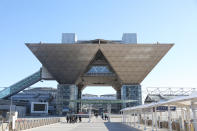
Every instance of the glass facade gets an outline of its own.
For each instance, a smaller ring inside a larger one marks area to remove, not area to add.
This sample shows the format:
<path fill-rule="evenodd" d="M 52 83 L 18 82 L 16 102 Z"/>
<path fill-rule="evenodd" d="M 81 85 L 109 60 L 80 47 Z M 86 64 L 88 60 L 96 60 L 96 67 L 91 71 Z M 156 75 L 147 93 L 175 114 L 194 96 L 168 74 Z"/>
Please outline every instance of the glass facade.
<path fill-rule="evenodd" d="M 58 114 L 61 114 L 63 110 L 68 110 L 74 112 L 78 111 L 77 110 L 77 104 L 74 102 L 69 102 L 65 100 L 77 100 L 78 94 L 78 87 L 76 85 L 64 84 L 60 84 L 58 85 L 57 100 L 57 108 Z"/>
<path fill-rule="evenodd" d="M 104 73 L 113 73 L 109 70 L 108 66 L 92 66 L 88 72 L 86 73 L 88 74 L 95 73 L 99 73 L 103 74 Z"/>
<path fill-rule="evenodd" d="M 134 106 L 141 105 L 142 103 L 141 87 L 141 85 L 123 85 L 121 91 L 121 99 L 124 100 L 136 100 L 136 102 L 124 103 L 123 102 L 122 108 Z"/>

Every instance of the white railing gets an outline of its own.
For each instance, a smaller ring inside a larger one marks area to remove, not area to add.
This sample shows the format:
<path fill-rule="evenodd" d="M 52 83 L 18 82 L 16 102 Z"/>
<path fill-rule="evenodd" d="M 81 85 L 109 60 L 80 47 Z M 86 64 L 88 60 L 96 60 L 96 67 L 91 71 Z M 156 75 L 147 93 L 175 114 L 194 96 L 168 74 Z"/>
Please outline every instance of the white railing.
<path fill-rule="evenodd" d="M 18 130 L 24 130 L 33 128 L 37 127 L 51 124 L 60 122 L 61 121 L 61 117 L 50 117 L 48 118 L 35 118 L 31 119 L 33 118 L 18 119 L 15 123 L 15 129 Z"/>

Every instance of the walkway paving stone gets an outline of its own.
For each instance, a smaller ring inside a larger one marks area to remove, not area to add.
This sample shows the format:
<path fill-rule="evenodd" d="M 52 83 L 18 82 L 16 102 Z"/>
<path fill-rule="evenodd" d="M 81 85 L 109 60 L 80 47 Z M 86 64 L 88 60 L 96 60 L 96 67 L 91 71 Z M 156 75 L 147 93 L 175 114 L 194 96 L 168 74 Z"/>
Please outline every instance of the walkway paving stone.
<path fill-rule="evenodd" d="M 83 120 L 85 122 L 79 123 L 75 123 L 69 124 L 65 122 L 62 122 L 45 126 L 34 128 L 26 130 L 27 131 L 139 131 L 139 130 L 129 127 L 126 125 L 121 124 L 120 122 L 110 122 L 103 120 L 100 117 L 96 118 L 94 116 L 89 124 L 87 119 Z"/>

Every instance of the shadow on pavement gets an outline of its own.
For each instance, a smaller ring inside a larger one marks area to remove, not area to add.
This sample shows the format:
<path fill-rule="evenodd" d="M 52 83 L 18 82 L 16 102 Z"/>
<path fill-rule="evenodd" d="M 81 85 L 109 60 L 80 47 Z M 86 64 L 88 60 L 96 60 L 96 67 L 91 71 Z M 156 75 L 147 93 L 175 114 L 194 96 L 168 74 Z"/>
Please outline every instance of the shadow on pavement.
<path fill-rule="evenodd" d="M 105 126 L 107 127 L 108 131 L 141 131 L 138 129 L 136 129 L 123 124 L 119 122 L 104 122 Z"/>

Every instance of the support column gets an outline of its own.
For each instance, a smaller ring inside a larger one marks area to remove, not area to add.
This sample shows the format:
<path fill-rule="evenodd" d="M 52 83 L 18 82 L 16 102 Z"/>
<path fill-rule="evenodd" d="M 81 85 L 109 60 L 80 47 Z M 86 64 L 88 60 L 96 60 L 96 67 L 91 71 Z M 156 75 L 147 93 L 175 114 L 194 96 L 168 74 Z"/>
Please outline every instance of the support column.
<path fill-rule="evenodd" d="M 121 113 L 121 117 L 122 119 L 121 120 L 123 124 L 123 110 Z"/>
<path fill-rule="evenodd" d="M 133 112 L 129 111 L 129 126 L 132 126 L 132 113 Z"/>
<path fill-rule="evenodd" d="M 111 112 L 111 104 L 109 104 L 107 105 L 108 115 L 108 122 L 110 122 Z"/>
<path fill-rule="evenodd" d="M 80 100 L 81 100 L 82 92 L 81 88 L 79 86 L 78 88 L 78 92 L 77 99 Z M 82 108 L 81 110 L 82 106 L 82 103 L 80 102 L 78 103 L 77 104 L 77 112 L 81 112 Z"/>
<path fill-rule="evenodd" d="M 125 111 L 123 111 L 123 122 L 125 125 Z"/>
<path fill-rule="evenodd" d="M 197 107 L 194 102 L 191 102 L 191 107 L 193 115 L 193 122 L 194 130 L 197 131 L 197 119 L 196 110 L 197 108 L 195 107 Z"/>
<path fill-rule="evenodd" d="M 121 99 L 121 90 L 117 90 L 116 93 L 116 97 L 117 99 Z"/>
<path fill-rule="evenodd" d="M 92 110 L 92 106 L 93 105 L 89 104 L 89 121 L 88 121 L 90 124 L 91 120 L 91 116 Z"/>
<path fill-rule="evenodd" d="M 140 128 L 140 120 L 141 118 L 140 119 L 141 115 L 140 117 L 141 112 L 139 110 L 138 112 L 138 128 Z"/>
<path fill-rule="evenodd" d="M 77 104 L 74 102 L 69 102 L 69 100 L 76 100 L 77 98 L 78 89 L 77 89 L 76 85 L 68 84 L 59 84 L 57 88 L 57 100 L 56 98 L 57 102 L 56 100 L 57 106 L 56 104 L 57 110 L 57 114 L 62 115 L 65 111 L 65 113 L 69 111 L 70 112 L 76 112 L 77 110 L 76 111 Z"/>
<path fill-rule="evenodd" d="M 191 121 L 190 112 L 190 107 L 185 108 L 187 109 L 187 120 L 189 128 L 189 131 L 191 130 L 191 126 L 190 128 L 191 124 L 190 119 Z"/>
<path fill-rule="evenodd" d="M 133 85 L 122 85 L 121 92 L 121 99 L 124 100 L 136 100 L 136 102 L 124 103 L 122 104 L 122 108 L 124 108 L 134 106 L 141 105 L 142 103 L 141 87 L 141 85 L 137 84 Z"/>
<path fill-rule="evenodd" d="M 159 123 L 158 128 L 162 127 L 161 126 L 161 124 L 162 112 L 160 112 L 160 114 L 158 118 L 159 120 L 158 119 Z"/>
<path fill-rule="evenodd" d="M 136 114 L 134 110 L 134 127 L 136 127 L 136 122 L 135 118 Z"/>
<path fill-rule="evenodd" d="M 185 130 L 184 119 L 184 115 L 185 117 L 184 113 L 185 114 L 182 106 L 181 109 L 181 118 L 180 116 L 181 120 L 181 124 L 179 125 L 181 125 L 181 129 L 184 131 Z"/>
<path fill-rule="evenodd" d="M 122 89 L 116 91 L 116 98 L 117 100 L 121 100 L 121 90 Z M 122 103 L 118 103 L 117 106 L 117 112 L 118 112 L 122 109 L 121 104 Z"/>
<path fill-rule="evenodd" d="M 147 117 L 146 119 L 146 113 L 144 109 L 144 130 L 146 130 L 146 121 Z"/>
<path fill-rule="evenodd" d="M 170 105 L 168 105 L 168 125 L 169 131 L 172 131 L 172 125 L 171 118 L 171 114 Z"/>

